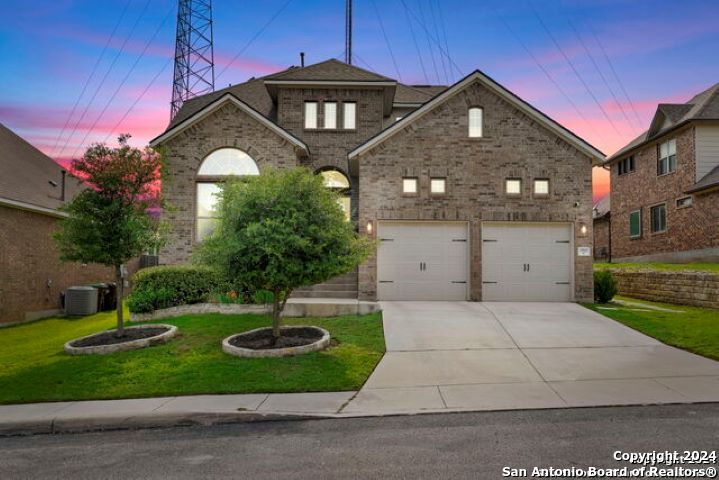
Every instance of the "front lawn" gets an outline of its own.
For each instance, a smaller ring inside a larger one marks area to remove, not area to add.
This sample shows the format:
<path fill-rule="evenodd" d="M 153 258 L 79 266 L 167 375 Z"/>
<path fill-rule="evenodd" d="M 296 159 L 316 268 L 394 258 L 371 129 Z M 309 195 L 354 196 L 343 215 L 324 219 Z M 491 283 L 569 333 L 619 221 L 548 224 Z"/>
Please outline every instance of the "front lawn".
<path fill-rule="evenodd" d="M 691 263 L 681 264 L 659 263 L 594 263 L 594 270 L 616 269 L 629 270 L 637 270 L 672 271 L 682 271 L 687 270 L 691 271 L 710 272 L 719 273 L 719 263 Z"/>
<path fill-rule="evenodd" d="M 617 298 L 646 305 L 676 310 L 678 312 L 670 312 L 651 310 L 646 312 L 641 306 L 612 303 L 606 305 L 594 304 L 585 304 L 586 307 L 652 337 L 657 339 L 666 344 L 678 347 L 719 361 L 719 310 L 651 302 L 627 298 L 617 297 Z"/>
<path fill-rule="evenodd" d="M 103 356 L 69 356 L 63 352 L 63 345 L 68 340 L 115 327 L 115 312 L 104 312 L 79 319 L 53 318 L 22 325 L 0 329 L 0 404 L 51 401 L 125 398 L 199 394 L 292 392 L 357 390 L 361 387 L 385 351 L 381 314 L 332 318 L 307 318 L 287 319 L 286 324 L 316 325 L 327 329 L 338 343 L 327 350 L 295 357 L 252 359 L 237 358 L 223 353 L 220 344 L 222 339 L 234 333 L 270 325 L 270 318 L 262 315 L 224 315 L 216 314 L 190 315 L 158 322 L 179 326 L 179 336 L 166 345 Z"/>

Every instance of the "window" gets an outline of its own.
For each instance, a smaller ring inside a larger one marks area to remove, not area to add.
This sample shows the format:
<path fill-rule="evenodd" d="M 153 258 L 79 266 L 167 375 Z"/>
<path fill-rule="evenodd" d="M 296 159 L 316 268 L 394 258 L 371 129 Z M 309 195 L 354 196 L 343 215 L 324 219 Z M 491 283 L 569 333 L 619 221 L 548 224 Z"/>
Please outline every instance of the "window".
<path fill-rule="evenodd" d="M 337 129 L 337 104 L 334 102 L 324 102 L 324 129 Z"/>
<path fill-rule="evenodd" d="M 634 155 L 626 158 L 619 161 L 617 165 L 618 175 L 622 175 L 633 172 L 635 169 L 635 162 Z"/>
<path fill-rule="evenodd" d="M 521 179 L 506 179 L 505 190 L 506 194 L 511 195 L 521 195 Z"/>
<path fill-rule="evenodd" d="M 676 204 L 677 208 L 685 208 L 691 206 L 693 203 L 693 199 L 690 195 L 686 197 L 680 198 L 676 200 Z"/>
<path fill-rule="evenodd" d="M 667 226 L 666 223 L 667 222 L 666 215 L 666 204 L 663 204 L 651 207 L 651 233 L 658 233 L 666 231 Z"/>
<path fill-rule="evenodd" d="M 356 103 L 352 102 L 344 102 L 343 105 L 343 125 L 344 129 L 356 129 Z"/>
<path fill-rule="evenodd" d="M 318 111 L 318 107 L 317 102 L 305 102 L 305 112 L 304 129 L 316 129 L 318 124 L 317 117 Z"/>
<path fill-rule="evenodd" d="M 483 136 L 483 110 L 477 107 L 469 108 L 468 114 L 469 132 L 469 137 L 474 138 L 478 138 Z"/>
<path fill-rule="evenodd" d="M 196 188 L 196 240 L 201 241 L 212 233 L 216 227 L 218 214 L 217 209 L 218 195 L 221 191 L 221 183 L 224 177 L 231 175 L 244 176 L 259 175 L 259 170 L 254 160 L 244 151 L 234 148 L 222 148 L 216 150 L 206 157 L 198 170 Z"/>
<path fill-rule="evenodd" d="M 350 183 L 348 178 L 340 171 L 331 169 L 320 172 L 320 174 L 323 178 L 325 187 L 337 193 L 338 195 L 338 202 L 344 213 L 347 221 L 351 220 L 351 204 Z"/>
<path fill-rule="evenodd" d="M 442 195 L 446 193 L 446 178 L 430 178 L 430 190 L 431 194 L 438 195 Z"/>
<path fill-rule="evenodd" d="M 637 210 L 630 213 L 629 216 L 629 232 L 630 238 L 641 238 L 641 211 Z"/>
<path fill-rule="evenodd" d="M 418 179 L 414 177 L 404 177 L 402 184 L 402 194 L 408 194 L 413 195 L 418 193 Z"/>
<path fill-rule="evenodd" d="M 657 175 L 663 175 L 676 171 L 676 139 L 672 139 L 668 141 L 661 143 L 658 148 Z"/>
<path fill-rule="evenodd" d="M 534 179 L 534 196 L 549 196 L 549 179 Z"/>

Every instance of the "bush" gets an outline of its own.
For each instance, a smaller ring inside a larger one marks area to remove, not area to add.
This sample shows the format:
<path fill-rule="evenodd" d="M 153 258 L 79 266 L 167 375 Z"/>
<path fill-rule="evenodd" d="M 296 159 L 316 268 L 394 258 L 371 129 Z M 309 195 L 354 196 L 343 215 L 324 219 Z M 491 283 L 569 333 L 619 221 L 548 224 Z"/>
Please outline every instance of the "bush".
<path fill-rule="evenodd" d="M 145 313 L 158 309 L 187 304 L 200 303 L 208 300 L 209 296 L 213 293 L 226 290 L 226 286 L 220 274 L 214 269 L 206 266 L 184 265 L 177 266 L 160 266 L 143 269 L 138 271 L 133 278 L 133 291 L 128 300 L 129 310 L 134 313 Z"/>
<path fill-rule="evenodd" d="M 617 282 L 612 273 L 608 270 L 594 271 L 594 298 L 597 303 L 607 303 L 611 301 L 613 297 L 617 294 L 618 290 Z"/>

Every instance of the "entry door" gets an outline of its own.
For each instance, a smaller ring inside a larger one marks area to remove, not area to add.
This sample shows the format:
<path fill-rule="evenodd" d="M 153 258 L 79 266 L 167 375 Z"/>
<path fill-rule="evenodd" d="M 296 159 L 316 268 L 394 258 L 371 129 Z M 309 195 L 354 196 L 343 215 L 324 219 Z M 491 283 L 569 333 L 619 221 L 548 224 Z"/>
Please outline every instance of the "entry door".
<path fill-rule="evenodd" d="M 431 222 L 379 222 L 378 229 L 378 296 L 379 300 L 466 300 L 468 283 L 468 256 L 469 244 L 466 222 Z"/>
<path fill-rule="evenodd" d="M 536 223 L 497 224 L 484 222 L 482 228 L 482 299 L 486 301 L 571 301 L 573 297 L 572 278 L 573 267 L 572 228 L 570 224 Z"/>

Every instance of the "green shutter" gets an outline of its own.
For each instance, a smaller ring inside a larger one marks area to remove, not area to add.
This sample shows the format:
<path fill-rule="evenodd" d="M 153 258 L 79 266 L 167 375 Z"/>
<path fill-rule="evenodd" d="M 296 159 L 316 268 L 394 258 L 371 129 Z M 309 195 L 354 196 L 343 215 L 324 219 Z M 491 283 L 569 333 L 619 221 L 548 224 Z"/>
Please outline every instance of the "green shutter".
<path fill-rule="evenodd" d="M 641 220 L 640 211 L 630 212 L 629 223 L 630 237 L 639 237 L 641 234 Z"/>

